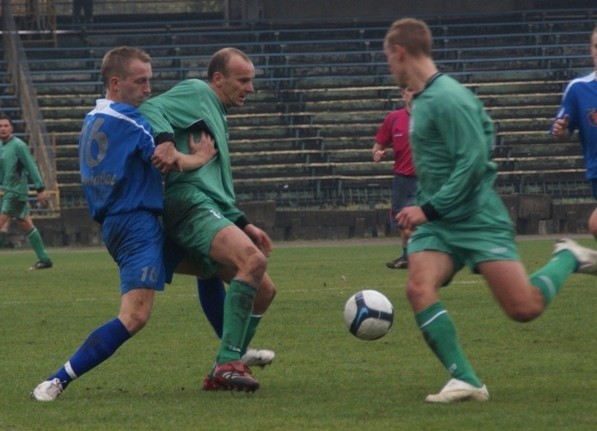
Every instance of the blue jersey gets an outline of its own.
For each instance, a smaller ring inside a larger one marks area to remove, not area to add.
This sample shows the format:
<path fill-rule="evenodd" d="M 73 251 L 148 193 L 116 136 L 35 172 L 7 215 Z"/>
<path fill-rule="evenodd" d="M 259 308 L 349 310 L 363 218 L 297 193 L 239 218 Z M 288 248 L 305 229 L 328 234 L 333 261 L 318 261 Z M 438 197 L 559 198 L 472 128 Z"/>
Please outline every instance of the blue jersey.
<path fill-rule="evenodd" d="M 567 86 L 563 95 L 562 103 L 557 115 L 558 118 L 569 116 L 569 131 L 572 133 L 578 129 L 586 168 L 586 177 L 589 179 L 597 179 L 597 73 L 594 72 L 585 76 L 572 80 Z"/>
<path fill-rule="evenodd" d="M 108 215 L 123 214 L 138 210 L 144 210 L 160 215 L 163 210 L 163 194 L 161 174 L 150 162 L 155 149 L 151 126 L 134 106 L 100 98 L 97 102 L 95 109 L 86 115 L 79 141 L 79 159 L 82 184 L 92 218 L 101 224 Z"/>

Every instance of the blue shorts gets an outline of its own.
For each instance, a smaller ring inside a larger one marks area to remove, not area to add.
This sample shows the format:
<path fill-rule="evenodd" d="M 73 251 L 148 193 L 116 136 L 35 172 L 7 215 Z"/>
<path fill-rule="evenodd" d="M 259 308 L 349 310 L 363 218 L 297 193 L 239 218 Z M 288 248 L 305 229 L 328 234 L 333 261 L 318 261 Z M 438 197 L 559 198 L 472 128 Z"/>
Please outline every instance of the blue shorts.
<path fill-rule="evenodd" d="M 159 217 L 147 211 L 138 211 L 131 213 L 110 216 L 105 219 L 102 228 L 103 240 L 110 254 L 119 267 L 121 283 L 120 287 L 121 295 L 138 288 L 146 288 L 158 291 L 164 290 L 165 277 L 163 253 L 164 232 Z"/>
<path fill-rule="evenodd" d="M 400 174 L 395 174 L 393 178 L 392 188 L 391 209 L 391 218 L 390 222 L 392 226 L 396 226 L 395 216 L 405 207 L 413 204 L 416 196 L 416 176 L 408 176 Z"/>

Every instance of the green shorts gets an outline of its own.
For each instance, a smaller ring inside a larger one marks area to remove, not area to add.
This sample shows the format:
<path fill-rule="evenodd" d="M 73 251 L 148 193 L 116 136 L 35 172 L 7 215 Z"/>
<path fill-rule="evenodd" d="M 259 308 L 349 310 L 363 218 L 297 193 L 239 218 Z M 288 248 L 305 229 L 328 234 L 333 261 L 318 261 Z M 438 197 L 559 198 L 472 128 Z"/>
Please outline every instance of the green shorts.
<path fill-rule="evenodd" d="M 0 213 L 5 214 L 11 217 L 18 219 L 23 219 L 30 214 L 30 209 L 27 201 L 27 197 L 20 194 L 9 192 L 5 192 L 3 197 L 1 201 L 2 205 L 1 206 Z"/>
<path fill-rule="evenodd" d="M 176 245 L 183 249 L 185 256 L 198 265 L 203 274 L 207 277 L 216 275 L 220 265 L 208 256 L 214 236 L 222 229 L 234 224 L 224 216 L 214 201 L 204 193 L 196 188 L 186 187 L 166 194 L 164 213 L 163 217 L 166 234 Z"/>
<path fill-rule="evenodd" d="M 467 265 L 474 273 L 478 264 L 486 261 L 509 260 L 521 260 L 515 241 L 515 233 L 510 217 L 500 198 L 495 198 L 500 200 L 491 200 L 476 214 L 466 219 L 455 222 L 443 222 L 438 220 L 417 226 L 409 241 L 407 249 L 409 254 L 429 250 L 439 251 L 450 255 L 453 261 L 455 273 Z"/>

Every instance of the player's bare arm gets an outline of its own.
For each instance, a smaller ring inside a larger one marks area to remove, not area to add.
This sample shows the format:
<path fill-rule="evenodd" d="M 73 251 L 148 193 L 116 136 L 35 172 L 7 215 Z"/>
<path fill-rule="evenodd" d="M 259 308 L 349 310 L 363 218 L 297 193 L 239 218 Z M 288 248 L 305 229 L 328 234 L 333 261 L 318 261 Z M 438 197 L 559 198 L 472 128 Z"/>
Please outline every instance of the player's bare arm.
<path fill-rule="evenodd" d="M 217 152 L 213 138 L 205 132 L 201 132 L 200 140 L 196 140 L 192 133 L 189 134 L 189 142 L 188 140 L 190 154 L 185 154 L 177 151 L 173 141 L 167 141 L 158 145 L 152 157 L 152 162 L 162 173 L 166 173 L 172 170 L 176 170 L 180 172 L 192 170 L 201 167 L 214 157 Z"/>

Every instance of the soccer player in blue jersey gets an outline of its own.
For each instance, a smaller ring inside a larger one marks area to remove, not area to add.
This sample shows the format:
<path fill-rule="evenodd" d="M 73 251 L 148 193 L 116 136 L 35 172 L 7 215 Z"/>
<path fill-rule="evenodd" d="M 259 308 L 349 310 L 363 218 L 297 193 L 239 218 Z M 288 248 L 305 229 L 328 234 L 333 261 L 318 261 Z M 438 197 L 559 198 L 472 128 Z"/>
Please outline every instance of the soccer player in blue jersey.
<path fill-rule="evenodd" d="M 455 325 L 439 296 L 440 288 L 448 284 L 459 270 L 467 266 L 483 276 L 495 298 L 509 318 L 521 322 L 531 321 L 540 316 L 559 292 L 568 276 L 574 272 L 597 275 L 597 251 L 583 247 L 568 238 L 556 242 L 552 260 L 529 276 L 522 263 L 516 246 L 513 226 L 507 210 L 494 188 L 497 166 L 490 158 L 495 136 L 493 123 L 476 96 L 456 80 L 439 72 L 431 56 L 432 38 L 431 31 L 423 21 L 409 18 L 393 22 L 385 37 L 384 50 L 391 71 L 400 87 L 410 87 L 414 93 L 410 130 L 410 141 L 417 178 L 416 205 L 404 207 L 395 218 L 400 226 L 414 230 L 408 245 L 409 272 L 406 290 L 407 297 L 425 341 L 450 375 L 450 380 L 438 393 L 427 395 L 426 402 L 447 403 L 463 400 L 487 401 L 490 394 L 468 360 L 458 339 Z"/>
<path fill-rule="evenodd" d="M 79 152 L 82 183 L 92 218 L 102 225 L 102 235 L 108 251 L 118 265 L 120 272 L 121 305 L 118 316 L 95 329 L 69 360 L 55 373 L 37 386 L 31 394 L 34 399 L 41 401 L 54 401 L 71 382 L 109 358 L 120 346 L 144 327 L 149 319 L 156 291 L 164 290 L 165 274 L 163 253 L 164 235 L 160 219 L 164 200 L 161 172 L 154 167 L 151 160 L 156 148 L 151 127 L 136 108 L 150 95 L 150 80 L 152 76 L 151 58 L 143 50 L 130 47 L 119 47 L 108 52 L 103 59 L 101 73 L 106 89 L 106 98 L 98 100 L 96 106 L 85 118 L 79 142 Z M 185 154 L 179 153 L 171 142 L 160 149 L 167 155 L 168 163 L 162 164 L 161 170 L 166 171 L 172 168 L 180 171 L 196 168 L 214 155 L 213 143 L 204 133 L 201 141 L 189 143 L 195 149 L 200 147 L 205 150 Z"/>
<path fill-rule="evenodd" d="M 595 71 L 587 75 L 572 80 L 567 86 L 564 93 L 561 105 L 551 129 L 552 133 L 559 141 L 571 136 L 577 129 L 586 167 L 586 177 L 591 184 L 593 197 L 597 200 L 597 27 L 592 31 L 590 49 Z M 597 207 L 592 213 L 588 223 L 590 232 L 597 238 Z"/>

